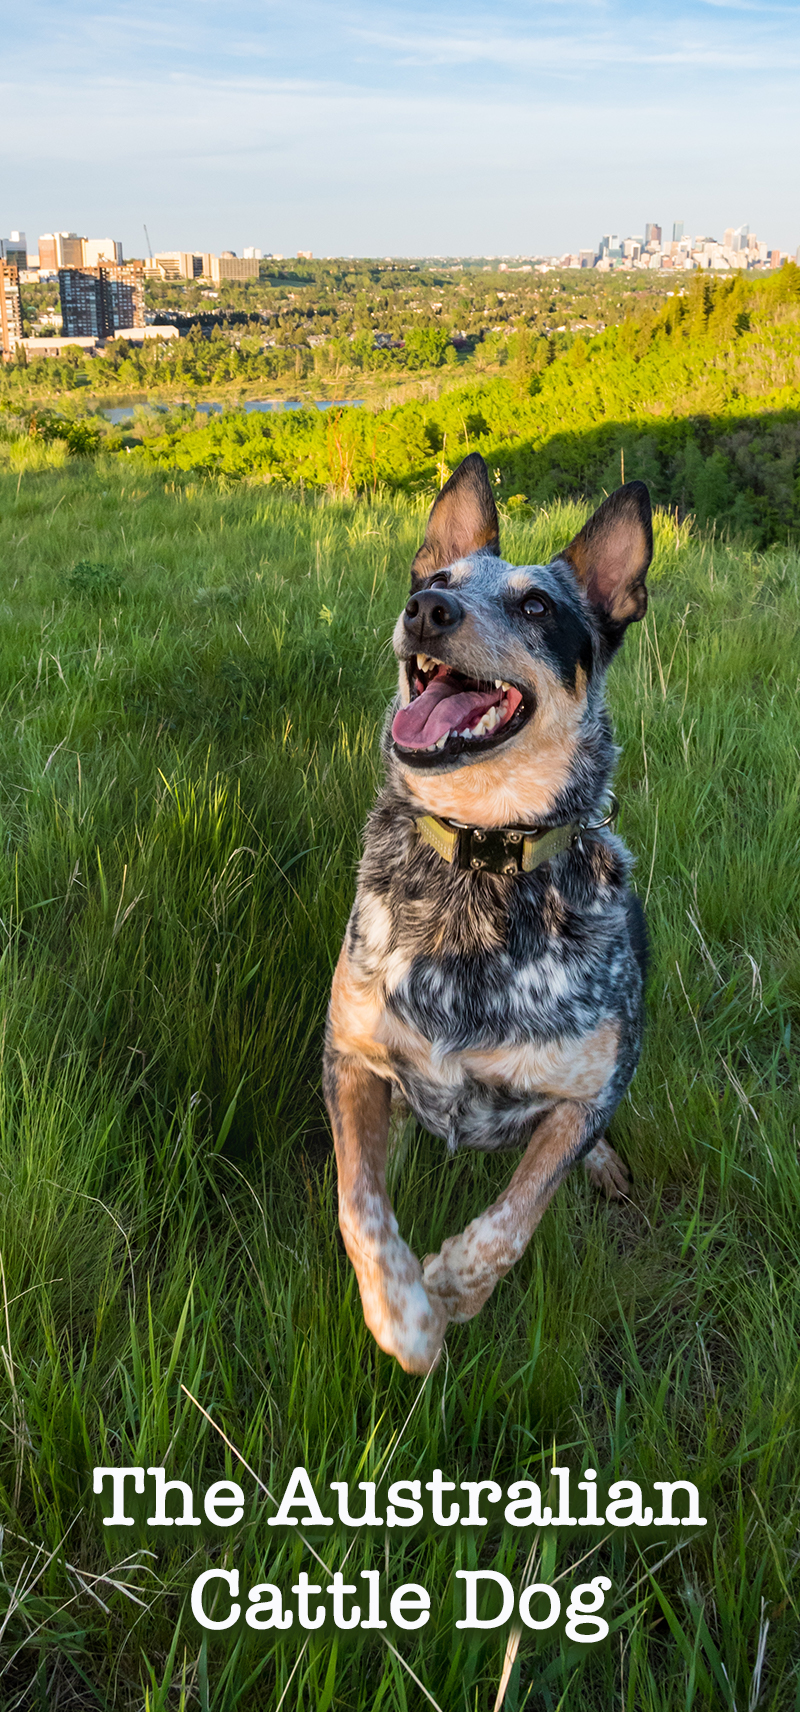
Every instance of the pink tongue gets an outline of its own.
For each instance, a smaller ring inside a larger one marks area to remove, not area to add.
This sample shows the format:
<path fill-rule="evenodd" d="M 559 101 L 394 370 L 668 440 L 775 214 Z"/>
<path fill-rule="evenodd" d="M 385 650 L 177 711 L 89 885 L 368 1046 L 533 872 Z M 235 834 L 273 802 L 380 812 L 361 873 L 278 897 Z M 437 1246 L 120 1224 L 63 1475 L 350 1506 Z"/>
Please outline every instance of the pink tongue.
<path fill-rule="evenodd" d="M 434 744 L 445 734 L 453 730 L 460 732 L 473 726 L 489 708 L 499 704 L 503 697 L 503 689 L 488 691 L 456 691 L 452 680 L 446 678 L 435 678 L 418 697 L 397 712 L 393 721 L 392 736 L 402 746 L 424 748 Z"/>

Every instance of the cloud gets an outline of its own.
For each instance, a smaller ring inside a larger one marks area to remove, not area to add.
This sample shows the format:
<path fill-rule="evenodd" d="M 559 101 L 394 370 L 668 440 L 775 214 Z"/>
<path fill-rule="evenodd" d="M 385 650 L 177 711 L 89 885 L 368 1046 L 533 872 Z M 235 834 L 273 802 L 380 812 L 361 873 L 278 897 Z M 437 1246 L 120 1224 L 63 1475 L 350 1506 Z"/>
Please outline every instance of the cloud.
<path fill-rule="evenodd" d="M 717 231 L 746 219 L 781 247 L 794 249 L 792 178 L 798 143 L 797 35 L 783 28 L 778 49 L 771 22 L 712 14 L 687 0 L 683 14 L 624 13 L 616 1 L 565 0 L 537 7 L 500 0 L 490 30 L 484 0 L 462 0 L 419 19 L 398 7 L 296 0 L 291 13 L 271 0 L 230 0 L 224 13 L 208 0 L 147 9 L 57 11 L 53 0 L 33 0 L 24 13 L 18 7 L 2 61 L 0 132 L 5 169 L 0 195 L 0 227 L 111 229 L 137 254 L 145 218 L 156 247 L 240 248 L 243 244 L 357 254 L 556 250 L 592 242 L 603 228 L 641 230 L 645 219 L 685 217 L 691 230 Z"/>
<path fill-rule="evenodd" d="M 629 32 L 623 41 L 615 32 L 525 36 L 500 34 L 495 31 L 467 34 L 388 33 L 359 27 L 353 32 L 360 40 L 411 67 L 497 66 L 516 72 L 533 69 L 571 77 L 600 67 L 616 69 L 644 67 L 685 68 L 753 73 L 793 70 L 800 65 L 800 45 L 787 42 L 785 33 L 757 46 L 750 40 L 735 44 L 704 39 L 690 26 L 674 17 L 663 41 L 648 41 L 638 32 Z M 706 0 L 706 4 L 721 4 L 723 0 Z"/>

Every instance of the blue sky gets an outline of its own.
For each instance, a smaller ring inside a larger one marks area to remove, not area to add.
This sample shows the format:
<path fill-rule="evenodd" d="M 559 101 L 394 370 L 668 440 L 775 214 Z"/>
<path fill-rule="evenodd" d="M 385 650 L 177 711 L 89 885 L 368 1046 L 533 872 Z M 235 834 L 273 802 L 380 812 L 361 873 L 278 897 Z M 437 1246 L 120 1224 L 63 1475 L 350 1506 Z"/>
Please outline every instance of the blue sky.
<path fill-rule="evenodd" d="M 630 0 L 499 0 L 491 9 L 473 0 L 422 5 L 225 0 L 93 6 L 71 0 L 31 0 L 6 12 L 0 72 L 0 233 L 21 226 L 31 239 L 54 227 L 122 238 L 128 255 L 143 253 L 145 221 L 154 248 L 243 249 L 364 255 L 556 251 L 595 244 L 602 231 L 640 232 L 648 219 L 712 235 L 745 221 L 772 245 L 794 252 L 800 242 L 800 0 L 673 0 L 667 7 Z"/>

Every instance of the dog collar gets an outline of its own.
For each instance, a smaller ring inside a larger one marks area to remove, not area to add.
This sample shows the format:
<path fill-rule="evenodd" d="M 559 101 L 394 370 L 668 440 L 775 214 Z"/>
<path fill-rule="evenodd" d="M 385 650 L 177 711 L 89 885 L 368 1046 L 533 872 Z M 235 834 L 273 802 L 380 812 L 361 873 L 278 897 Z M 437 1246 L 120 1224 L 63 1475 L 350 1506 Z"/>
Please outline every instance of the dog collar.
<path fill-rule="evenodd" d="M 597 831 L 614 823 L 619 811 L 618 799 L 610 792 L 610 810 L 600 822 L 575 821 L 547 829 L 516 827 L 476 827 L 427 814 L 414 820 L 418 834 L 442 859 L 462 870 L 484 871 L 504 875 L 530 872 L 577 844 L 583 833 Z"/>

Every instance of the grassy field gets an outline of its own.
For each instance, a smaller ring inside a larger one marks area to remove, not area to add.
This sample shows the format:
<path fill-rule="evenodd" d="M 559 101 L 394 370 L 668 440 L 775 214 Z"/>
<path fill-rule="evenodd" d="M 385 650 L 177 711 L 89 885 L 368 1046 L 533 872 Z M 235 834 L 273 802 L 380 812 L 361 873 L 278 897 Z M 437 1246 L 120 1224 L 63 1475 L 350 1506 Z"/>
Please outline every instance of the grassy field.
<path fill-rule="evenodd" d="M 508 1636 L 454 1629 L 454 1570 L 481 1564 L 520 1579 L 533 1543 L 530 1529 L 320 1533 L 311 1540 L 329 1569 L 376 1569 L 431 1590 L 433 1620 L 417 1634 L 232 1630 L 203 1637 L 188 1613 L 191 1582 L 212 1563 L 285 1588 L 315 1562 L 294 1533 L 267 1527 L 273 1506 L 187 1393 L 198 1402 L 272 1494 L 304 1463 L 324 1500 L 329 1482 L 410 1479 L 542 1479 L 553 1462 L 643 1483 L 687 1477 L 701 1484 L 707 1527 L 664 1543 L 626 1529 L 576 1537 L 543 1531 L 536 1578 L 611 1576 L 611 1636 L 595 1647 L 525 1630 L 503 1699 L 508 1712 L 800 1709 L 797 1518 L 800 1339 L 797 1009 L 800 986 L 798 821 L 800 556 L 786 547 L 759 554 L 660 517 L 649 621 L 631 631 L 610 688 L 622 756 L 616 786 L 655 945 L 645 1058 L 612 1132 L 636 1179 L 632 1205 L 599 1205 L 581 1172 L 560 1190 L 526 1256 L 471 1325 L 450 1328 L 443 1367 L 424 1382 L 405 1376 L 364 1333 L 355 1283 L 337 1235 L 330 1141 L 318 1082 L 321 1030 L 330 978 L 352 898 L 360 830 L 377 781 L 377 737 L 394 676 L 387 642 L 424 520 L 423 500 L 306 498 L 76 460 L 57 445 L 35 446 L 0 473 L 2 665 L 0 916 L 0 1251 L 2 1263 L 0 1707 L 11 1708 L 391 1709 L 492 1712 Z M 484 1207 L 511 1173 L 509 1158 L 456 1157 L 408 1124 L 392 1167 L 400 1227 L 422 1255 Z M 200 1494 L 214 1479 L 239 1478 L 247 1496 L 243 1522 L 228 1532 L 103 1528 L 93 1465 L 161 1465 Z M 503 545 L 510 560 L 540 562 L 573 534 L 579 514 L 568 507 L 508 518 Z"/>

